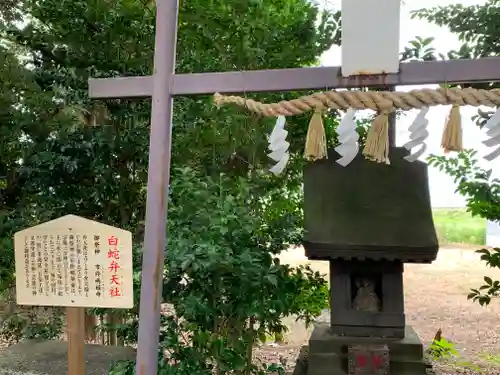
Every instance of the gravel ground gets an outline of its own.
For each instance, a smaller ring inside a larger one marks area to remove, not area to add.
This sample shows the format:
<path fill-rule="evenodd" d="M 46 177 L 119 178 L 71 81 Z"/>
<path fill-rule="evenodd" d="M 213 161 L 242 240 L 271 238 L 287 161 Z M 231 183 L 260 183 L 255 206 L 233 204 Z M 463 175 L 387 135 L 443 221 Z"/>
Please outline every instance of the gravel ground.
<path fill-rule="evenodd" d="M 455 374 L 459 373 L 472 374 L 481 373 L 500 374 L 500 342 L 497 327 L 499 320 L 500 306 L 496 301 L 487 307 L 482 307 L 466 299 L 469 288 L 481 286 L 484 275 L 500 279 L 500 271 L 486 268 L 472 249 L 463 248 L 442 248 L 436 261 L 429 265 L 406 265 L 404 277 L 405 283 L 405 301 L 407 322 L 415 328 L 424 343 L 430 343 L 438 329 L 442 329 L 443 337 L 455 343 L 461 354 L 460 362 L 469 362 L 483 369 L 460 368 L 440 363 L 435 364 L 437 374 Z M 265 345 L 256 349 L 256 357 L 266 362 L 287 361 L 288 371 L 292 368 L 301 344 L 306 344 L 309 332 L 299 325 L 291 323 L 291 331 L 287 336 L 288 345 Z M 310 262 L 304 257 L 301 249 L 294 249 L 281 256 L 283 262 L 294 264 L 309 264 L 315 269 L 327 275 L 328 269 L 326 262 Z M 498 366 L 491 360 L 485 360 L 489 356 L 498 356 Z"/>

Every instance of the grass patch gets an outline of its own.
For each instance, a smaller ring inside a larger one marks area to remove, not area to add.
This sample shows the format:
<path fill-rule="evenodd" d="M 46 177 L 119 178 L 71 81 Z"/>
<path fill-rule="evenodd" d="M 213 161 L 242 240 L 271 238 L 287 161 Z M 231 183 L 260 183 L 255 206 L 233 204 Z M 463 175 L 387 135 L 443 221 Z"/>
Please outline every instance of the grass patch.
<path fill-rule="evenodd" d="M 439 208 L 437 209 L 433 209 L 434 222 L 440 244 L 451 244 L 455 243 L 477 245 L 484 245 L 486 240 L 486 220 L 478 217 L 474 217 L 464 209 L 460 208 L 454 209 Z"/>

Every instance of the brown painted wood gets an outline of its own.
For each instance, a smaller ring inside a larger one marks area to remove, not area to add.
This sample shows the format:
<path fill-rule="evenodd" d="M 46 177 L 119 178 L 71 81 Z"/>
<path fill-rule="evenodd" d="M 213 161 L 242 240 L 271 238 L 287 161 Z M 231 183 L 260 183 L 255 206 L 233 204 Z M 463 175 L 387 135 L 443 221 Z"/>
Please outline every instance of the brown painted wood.
<path fill-rule="evenodd" d="M 66 307 L 67 319 L 67 327 L 68 349 L 68 375 L 85 375 L 85 309 L 80 307 Z"/>
<path fill-rule="evenodd" d="M 170 91 L 172 95 L 188 95 L 222 93 L 259 92 L 280 91 L 302 91 L 311 89 L 373 87 L 451 83 L 466 83 L 500 81 L 500 57 L 493 57 L 474 60 L 463 59 L 459 60 L 401 63 L 400 74 L 393 74 L 370 76 L 342 77 L 340 73 L 340 67 L 321 67 L 272 70 L 239 71 L 210 73 L 176 74 L 172 76 L 172 86 Z M 153 76 L 102 78 L 89 80 L 89 97 L 94 98 L 138 98 L 151 97 L 153 90 Z"/>

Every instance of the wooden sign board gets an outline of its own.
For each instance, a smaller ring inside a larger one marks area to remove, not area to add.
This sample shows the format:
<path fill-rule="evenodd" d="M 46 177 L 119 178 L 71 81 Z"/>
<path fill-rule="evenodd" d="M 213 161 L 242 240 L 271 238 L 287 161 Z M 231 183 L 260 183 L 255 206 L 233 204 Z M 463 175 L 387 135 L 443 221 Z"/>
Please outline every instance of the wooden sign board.
<path fill-rule="evenodd" d="M 132 236 L 130 232 L 73 215 L 69 215 L 17 232 L 14 237 L 17 303 L 21 305 L 116 308 L 133 308 L 133 300 Z"/>
<path fill-rule="evenodd" d="M 399 73 L 399 67 L 400 18 L 401 0 L 342 0 L 341 19 L 342 24 L 341 35 L 342 40 L 341 51 L 342 68 L 341 72 L 344 77 L 355 75 L 370 74 Z"/>

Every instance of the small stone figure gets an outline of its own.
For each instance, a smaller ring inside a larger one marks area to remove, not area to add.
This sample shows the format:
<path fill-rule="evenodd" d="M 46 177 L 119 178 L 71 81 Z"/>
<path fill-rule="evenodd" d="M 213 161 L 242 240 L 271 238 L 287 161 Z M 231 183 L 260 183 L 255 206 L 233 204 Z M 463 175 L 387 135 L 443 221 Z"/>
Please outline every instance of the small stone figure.
<path fill-rule="evenodd" d="M 380 311 L 380 301 L 375 291 L 375 282 L 368 278 L 359 278 L 355 280 L 356 290 L 356 296 L 353 301 L 352 308 L 359 311 L 375 312 Z"/>

